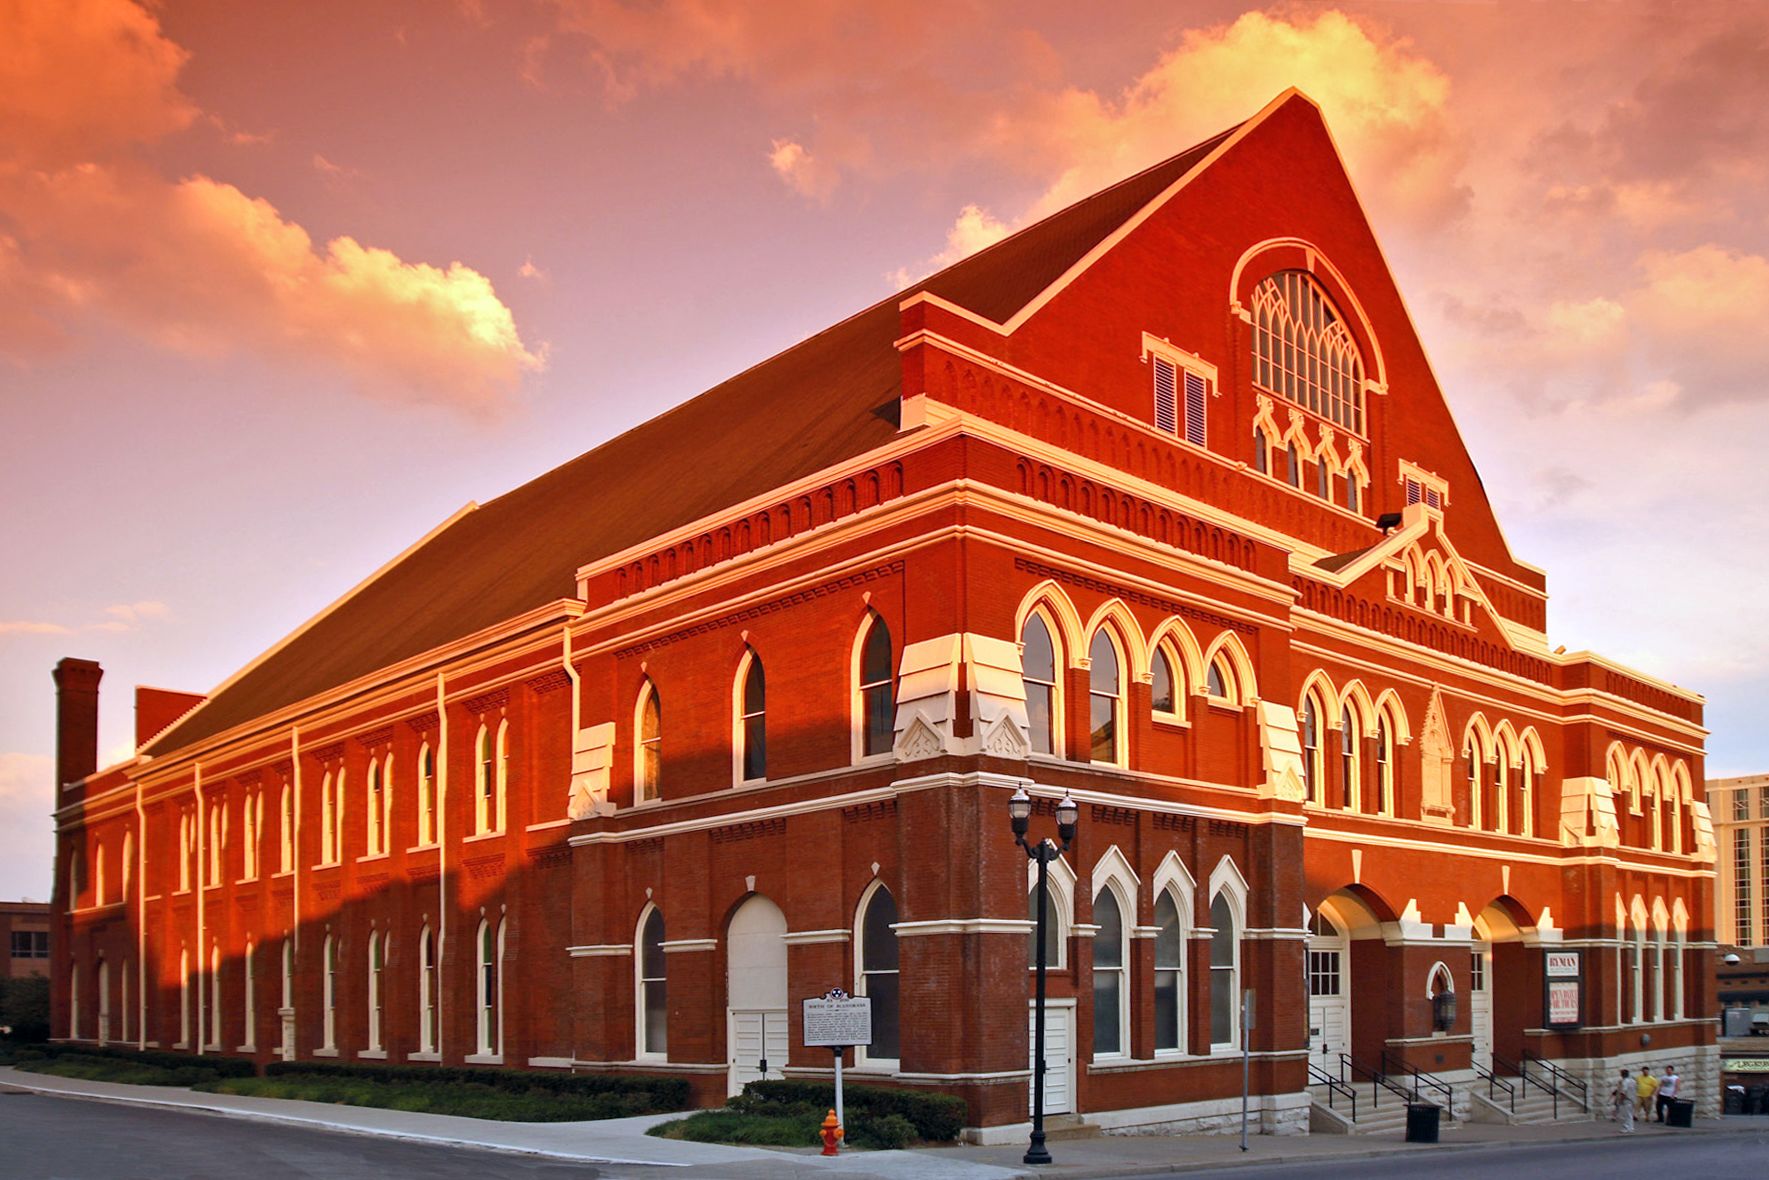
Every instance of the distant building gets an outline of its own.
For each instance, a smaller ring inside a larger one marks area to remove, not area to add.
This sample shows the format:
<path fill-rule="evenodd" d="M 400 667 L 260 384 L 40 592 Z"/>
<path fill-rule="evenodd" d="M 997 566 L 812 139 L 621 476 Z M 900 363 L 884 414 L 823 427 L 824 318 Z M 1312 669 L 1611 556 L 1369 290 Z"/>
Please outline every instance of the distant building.
<path fill-rule="evenodd" d="M 0 903 L 0 945 L 9 948 L 8 956 L 0 964 L 0 978 L 49 977 L 51 961 L 51 906 L 46 902 L 12 901 Z"/>
<path fill-rule="evenodd" d="M 1703 699 L 1695 692 L 1547 640 L 1547 575 L 1512 552 L 1317 106 L 1291 91 L 1246 122 L 1011 236 L 505 495 L 465 509 L 203 700 L 146 689 L 136 700 L 140 757 L 97 771 L 97 665 L 61 662 L 55 1018 L 57 1035 L 253 1056 L 671 1074 L 713 1101 L 760 1076 L 828 1077 L 830 1054 L 803 1046 L 800 1001 L 839 986 L 873 1000 L 875 1041 L 853 1063 L 865 1079 L 961 1096 L 977 1138 L 1018 1136 L 1029 1116 L 1032 882 L 1009 827 L 1009 797 L 1029 789 L 1040 835 L 1065 793 L 1080 804 L 1080 834 L 1052 873 L 1047 1108 L 1106 1127 L 1225 1128 L 1239 1113 L 1246 1046 L 1256 1121 L 1273 1133 L 1341 1117 L 1324 1082 L 1424 1070 L 1461 1114 L 1542 1058 L 1606 1091 L 1617 1067 L 1679 1065 L 1703 1109 L 1714 1110 L 1712 827 L 1703 791 Z"/>
<path fill-rule="evenodd" d="M 1710 780 L 1706 785 L 1716 835 L 1717 855 L 1715 931 L 1717 940 L 1734 948 L 1769 947 L 1769 774 Z"/>

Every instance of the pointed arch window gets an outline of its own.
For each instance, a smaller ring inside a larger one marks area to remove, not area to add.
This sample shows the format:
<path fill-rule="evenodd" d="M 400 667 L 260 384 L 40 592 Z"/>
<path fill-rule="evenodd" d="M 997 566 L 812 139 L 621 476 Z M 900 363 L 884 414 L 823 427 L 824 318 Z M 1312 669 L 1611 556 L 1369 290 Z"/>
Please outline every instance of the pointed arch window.
<path fill-rule="evenodd" d="M 292 786 L 285 781 L 281 787 L 279 806 L 279 874 L 292 873 L 294 865 L 294 836 Z"/>
<path fill-rule="evenodd" d="M 1261 474 L 1270 474 L 1270 444 L 1263 427 L 1254 427 L 1254 459 L 1255 469 Z"/>
<path fill-rule="evenodd" d="M 383 1051 L 384 1007 L 384 972 L 386 955 L 385 935 L 377 932 L 371 932 L 368 941 L 367 986 L 368 1050 L 374 1052 Z"/>
<path fill-rule="evenodd" d="M 1493 751 L 1493 832 L 1507 832 L 1511 830 L 1511 800 L 1506 796 L 1511 786 L 1506 780 L 1505 750 L 1501 748 Z"/>
<path fill-rule="evenodd" d="M 740 669 L 737 726 L 739 781 L 748 782 L 764 780 L 767 774 L 766 720 L 766 684 L 762 662 L 753 649 L 748 649 Z"/>
<path fill-rule="evenodd" d="M 1324 500 L 1331 500 L 1331 490 L 1330 485 L 1331 475 L 1324 450 L 1317 459 L 1317 494 Z"/>
<path fill-rule="evenodd" d="M 365 796 L 365 815 L 367 835 L 365 853 L 372 856 L 384 854 L 387 850 L 382 805 L 384 794 L 381 765 L 378 760 L 371 759 L 368 769 Z"/>
<path fill-rule="evenodd" d="M 668 1015 L 667 998 L 667 978 L 663 945 L 665 938 L 665 923 L 660 909 L 652 908 L 642 921 L 638 933 L 637 973 L 638 977 L 638 1056 L 648 1058 L 661 1058 L 667 1054 Z"/>
<path fill-rule="evenodd" d="M 334 833 L 338 825 L 334 812 L 335 798 L 333 788 L 333 775 L 328 771 L 324 776 L 321 786 L 321 838 L 320 865 L 331 864 L 333 856 Z"/>
<path fill-rule="evenodd" d="M 1156 902 L 1154 916 L 1156 929 L 1154 990 L 1155 1006 L 1155 1047 L 1157 1051 L 1180 1052 L 1185 1048 L 1185 1012 L 1187 993 L 1185 985 L 1185 962 L 1188 941 L 1179 906 L 1171 890 L 1163 890 Z"/>
<path fill-rule="evenodd" d="M 323 1039 L 322 1048 L 331 1051 L 336 1051 L 337 940 L 328 933 L 323 944 L 322 1029 Z"/>
<path fill-rule="evenodd" d="M 434 1054 L 438 1052 L 439 1012 L 440 997 L 436 940 L 431 928 L 426 924 L 420 935 L 419 992 L 419 1052 Z"/>
<path fill-rule="evenodd" d="M 221 999 L 221 954 L 218 946 L 212 946 L 207 990 L 204 995 L 208 1006 L 207 1047 L 216 1050 L 221 1049 L 223 1017 Z"/>
<path fill-rule="evenodd" d="M 1164 642 L 1155 648 L 1151 664 L 1151 709 L 1154 714 L 1167 717 L 1179 717 L 1182 697 L 1182 681 L 1176 671 L 1176 663 L 1170 650 Z"/>
<path fill-rule="evenodd" d="M 1103 627 L 1094 636 L 1089 649 L 1090 757 L 1093 762 L 1120 764 L 1124 761 L 1122 715 L 1122 688 L 1121 665 L 1118 649 L 1107 629 Z"/>
<path fill-rule="evenodd" d="M 1321 803 L 1320 782 L 1321 776 L 1320 757 L 1319 710 L 1312 692 L 1304 697 L 1301 723 L 1305 801 L 1311 803 Z"/>
<path fill-rule="evenodd" d="M 1250 299 L 1253 322 L 1253 380 L 1256 385 L 1360 435 L 1364 432 L 1363 367 L 1356 343 L 1330 299 L 1311 275 L 1302 270 L 1285 270 L 1268 277 L 1256 287 Z"/>
<path fill-rule="evenodd" d="M 1040 614 L 1034 613 L 1027 618 L 1021 634 L 1022 654 L 1022 676 L 1025 689 L 1032 752 L 1051 755 L 1057 748 L 1058 689 L 1056 648 L 1047 623 Z"/>
<path fill-rule="evenodd" d="M 856 700 L 860 745 L 859 753 L 863 758 L 891 752 L 895 728 L 894 666 L 891 636 L 887 625 L 877 611 L 869 611 L 856 670 Z"/>
<path fill-rule="evenodd" d="M 891 891 L 881 884 L 867 900 L 860 925 L 858 976 L 858 994 L 871 998 L 873 1041 L 863 1052 L 863 1059 L 870 1063 L 894 1062 L 900 1059 L 900 1026 L 899 949 L 895 926 L 898 920 L 898 911 Z"/>
<path fill-rule="evenodd" d="M 1112 888 L 1102 888 L 1094 900 L 1093 915 L 1096 931 L 1093 939 L 1092 956 L 1094 1054 L 1095 1058 L 1121 1056 L 1125 1054 L 1127 1013 L 1125 925 L 1121 906 Z"/>
<path fill-rule="evenodd" d="M 241 1048 L 245 1052 L 255 1049 L 256 1039 L 255 943 L 247 940 L 241 962 L 242 974 L 242 1014 L 244 1038 Z"/>
<path fill-rule="evenodd" d="M 334 864 L 342 863 L 344 852 L 344 818 L 346 814 L 346 770 L 340 766 L 334 786 L 334 816 L 335 820 L 332 830 L 332 842 L 329 852 L 330 862 Z"/>
<path fill-rule="evenodd" d="M 1291 486 L 1301 488 L 1301 459 L 1296 445 L 1292 442 L 1286 445 L 1286 480 Z"/>
<path fill-rule="evenodd" d="M 106 1044 L 110 1039 L 111 1019 L 110 1000 L 109 966 L 106 960 L 100 956 L 96 969 L 95 988 L 97 1005 L 96 1028 L 96 1039 L 100 1045 Z"/>
<path fill-rule="evenodd" d="M 178 1047 L 190 1047 L 192 1043 L 191 1026 L 190 1022 L 191 978 L 190 953 L 188 947 L 181 948 L 179 971 L 179 1038 Z M 78 1004 L 70 997 L 73 1012 L 77 1014 Z M 77 1030 L 70 1030 L 70 1036 L 78 1038 Z M 69 982 L 75 982 L 76 977 Z"/>
<path fill-rule="evenodd" d="M 437 786 L 435 774 L 435 756 L 427 741 L 420 749 L 417 765 L 418 771 L 417 812 L 418 846 L 428 846 L 437 842 Z"/>
<path fill-rule="evenodd" d="M 220 885 L 222 880 L 223 844 L 224 829 L 223 825 L 224 811 L 222 805 L 218 802 L 210 806 L 208 828 L 207 871 L 206 883 L 209 888 Z"/>
<path fill-rule="evenodd" d="M 1359 498 L 1359 486 L 1354 473 L 1349 469 L 1344 473 L 1345 507 L 1354 513 L 1360 511 Z"/>
<path fill-rule="evenodd" d="M 1394 811 L 1394 749 L 1393 734 L 1387 715 L 1379 715 L 1376 754 L 1376 771 L 1377 805 L 1380 815 L 1392 815 Z"/>
<path fill-rule="evenodd" d="M 1346 810 L 1362 811 L 1358 767 L 1358 752 L 1359 728 L 1351 708 L 1348 704 L 1342 708 L 1340 764 L 1342 789 L 1344 793 L 1343 805 Z"/>
<path fill-rule="evenodd" d="M 290 940 L 284 938 L 281 948 L 281 1010 L 293 1017 L 293 985 L 294 969 L 293 948 Z M 282 1021 L 281 1053 L 285 1060 L 294 1057 L 294 1019 L 286 1019 Z"/>
<path fill-rule="evenodd" d="M 476 941 L 478 955 L 477 988 L 478 992 L 477 1051 L 481 1056 L 496 1057 L 502 1054 L 502 965 L 504 945 L 504 925 L 501 921 L 495 926 L 488 920 L 482 920 Z"/>
<path fill-rule="evenodd" d="M 1211 908 L 1210 1008 L 1212 1049 L 1220 1050 L 1238 1046 L 1240 1033 L 1240 988 L 1239 983 L 1240 959 L 1239 923 L 1234 904 L 1226 890 L 1219 890 L 1212 901 Z"/>
<path fill-rule="evenodd" d="M 661 699 L 654 683 L 647 677 L 641 687 L 638 714 L 635 777 L 635 802 L 648 802 L 659 798 L 661 774 Z"/>
<path fill-rule="evenodd" d="M 94 877 L 95 881 L 94 900 L 94 906 L 101 907 L 106 904 L 106 883 L 104 845 L 100 842 L 96 845 L 94 861 L 95 867 Z"/>
<path fill-rule="evenodd" d="M 1468 790 L 1469 796 L 1469 827 L 1478 829 L 1481 825 L 1481 801 L 1482 785 L 1480 772 L 1479 749 L 1471 735 L 1465 751 Z"/>
<path fill-rule="evenodd" d="M 1212 659 L 1208 668 L 1206 678 L 1206 691 L 1208 696 L 1214 703 L 1233 706 L 1239 703 L 1238 693 L 1239 687 L 1234 671 L 1230 666 L 1226 653 L 1218 652 Z"/>

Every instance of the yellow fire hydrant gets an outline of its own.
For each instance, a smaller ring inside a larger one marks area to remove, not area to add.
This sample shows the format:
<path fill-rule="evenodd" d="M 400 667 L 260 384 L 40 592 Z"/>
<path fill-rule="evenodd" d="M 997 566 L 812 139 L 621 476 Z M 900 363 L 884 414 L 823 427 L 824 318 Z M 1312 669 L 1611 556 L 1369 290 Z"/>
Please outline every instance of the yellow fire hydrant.
<path fill-rule="evenodd" d="M 823 1142 L 822 1155 L 827 1156 L 834 1156 L 838 1154 L 839 1145 L 845 1133 L 838 1121 L 834 1110 L 830 1109 L 825 1119 L 821 1125 L 821 1134 Z"/>

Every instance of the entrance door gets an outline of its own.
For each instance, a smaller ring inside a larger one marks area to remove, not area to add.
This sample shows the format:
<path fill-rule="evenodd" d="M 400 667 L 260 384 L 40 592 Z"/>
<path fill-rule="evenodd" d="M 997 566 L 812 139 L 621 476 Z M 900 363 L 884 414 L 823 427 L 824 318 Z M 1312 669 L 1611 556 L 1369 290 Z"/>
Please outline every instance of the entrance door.
<path fill-rule="evenodd" d="M 732 916 L 727 931 L 727 1043 L 729 1055 L 728 1093 L 736 1095 L 745 1083 L 762 1077 L 761 1062 L 766 1057 L 769 1076 L 779 1078 L 786 1063 L 788 1046 L 787 1021 L 787 949 L 783 939 L 788 923 L 775 903 L 755 893 Z"/>
<path fill-rule="evenodd" d="M 1075 1009 L 1072 1001 L 1057 1003 L 1047 1002 L 1044 1093 L 1044 1112 L 1046 1116 L 1071 1112 L 1073 1108 L 1074 1040 Z M 1029 1003 L 1028 1020 L 1029 1065 L 1036 1072 L 1036 1005 Z M 1028 1109 L 1030 1114 L 1032 1101 L 1032 1085 L 1037 1081 L 1035 1077 L 1029 1082 Z"/>
<path fill-rule="evenodd" d="M 1490 1073 L 1493 1067 L 1492 1016 L 1490 969 L 1492 960 L 1490 944 L 1476 942 L 1471 951 L 1469 979 L 1470 1020 L 1472 1036 L 1472 1061 L 1475 1066 Z"/>
<path fill-rule="evenodd" d="M 1335 1076 L 1339 1075 L 1339 1055 L 1350 1053 L 1350 1013 L 1349 948 L 1347 935 L 1323 912 L 1316 913 L 1308 945 L 1309 1037 L 1311 1058 L 1319 1067 Z"/>

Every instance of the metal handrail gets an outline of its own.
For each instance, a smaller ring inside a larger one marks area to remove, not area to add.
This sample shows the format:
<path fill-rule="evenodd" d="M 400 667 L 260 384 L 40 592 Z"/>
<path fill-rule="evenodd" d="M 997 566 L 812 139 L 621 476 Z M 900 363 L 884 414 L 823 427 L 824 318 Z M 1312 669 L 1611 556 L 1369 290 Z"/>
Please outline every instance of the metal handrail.
<path fill-rule="evenodd" d="M 1551 1096 L 1553 1118 L 1558 1120 L 1558 1103 L 1561 1093 L 1558 1087 L 1529 1075 L 1527 1068 L 1527 1060 L 1521 1063 L 1514 1062 L 1493 1052 L 1491 1056 L 1495 1066 L 1502 1066 L 1520 1078 L 1526 1092 L 1531 1085 Z"/>
<path fill-rule="evenodd" d="M 1411 1097 L 1405 1089 L 1394 1082 L 1379 1070 L 1374 1070 L 1355 1061 L 1347 1053 L 1339 1055 L 1342 1082 L 1348 1072 L 1354 1079 L 1360 1074 L 1372 1081 L 1372 1108 L 1379 1106 L 1380 1091 L 1385 1088 L 1404 1101 L 1410 1101 Z"/>
<path fill-rule="evenodd" d="M 1525 1049 L 1522 1055 L 1524 1067 L 1533 1062 L 1542 1067 L 1555 1080 L 1557 1088 L 1562 1085 L 1567 1086 L 1569 1099 L 1577 1101 L 1584 1112 L 1589 1114 L 1589 1088 L 1586 1083 L 1577 1079 L 1569 1072 L 1559 1067 L 1552 1062 Z M 1576 1089 L 1582 1097 L 1570 1092 Z"/>
<path fill-rule="evenodd" d="M 1421 1070 L 1393 1054 L 1384 1048 L 1381 1052 L 1381 1065 L 1384 1072 L 1388 1074 L 1399 1073 L 1404 1076 L 1410 1075 L 1413 1083 L 1413 1101 L 1419 1101 L 1419 1088 L 1421 1083 L 1441 1094 L 1443 1101 L 1443 1106 L 1446 1111 L 1453 1109 L 1453 1091 L 1449 1085 L 1433 1075 Z"/>
<path fill-rule="evenodd" d="M 1357 1119 L 1357 1096 L 1352 1088 L 1317 1066 L 1312 1061 L 1308 1063 L 1309 1076 L 1314 1083 L 1326 1086 L 1328 1093 L 1328 1104 L 1330 1109 L 1334 1109 L 1334 1096 L 1338 1094 L 1347 1098 L 1351 1106 L 1351 1120 L 1355 1123 Z"/>
<path fill-rule="evenodd" d="M 1508 1095 L 1508 1105 L 1512 1115 L 1516 1114 L 1516 1089 L 1509 1083 L 1498 1077 L 1495 1072 L 1484 1070 L 1477 1064 L 1473 1064 L 1473 1070 L 1478 1077 L 1487 1081 L 1489 1088 L 1489 1100 L 1496 1102 L 1496 1090 L 1502 1090 Z"/>

